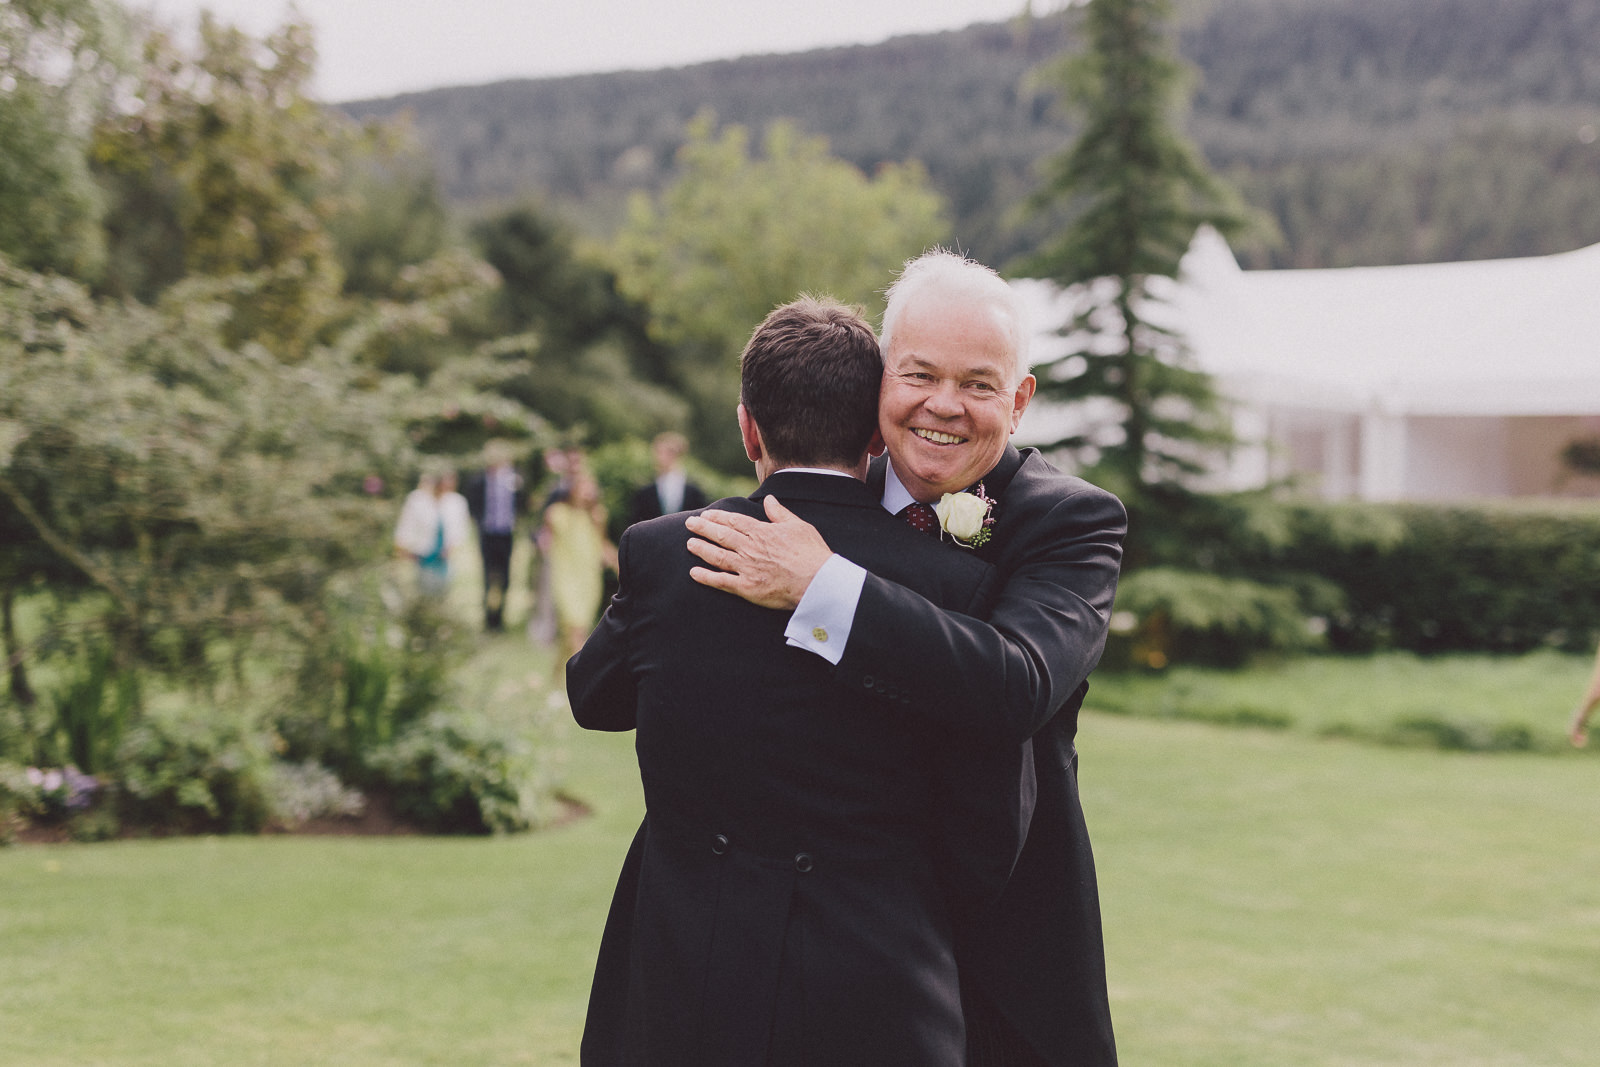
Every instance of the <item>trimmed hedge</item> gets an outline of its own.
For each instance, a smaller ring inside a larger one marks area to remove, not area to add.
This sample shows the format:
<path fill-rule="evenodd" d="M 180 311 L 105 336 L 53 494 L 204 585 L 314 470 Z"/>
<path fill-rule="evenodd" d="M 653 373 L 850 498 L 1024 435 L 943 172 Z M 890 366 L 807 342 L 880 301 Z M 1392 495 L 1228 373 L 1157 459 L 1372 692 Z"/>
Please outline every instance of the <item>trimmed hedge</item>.
<path fill-rule="evenodd" d="M 1258 583 L 1263 589 L 1294 591 L 1303 614 L 1326 638 L 1328 648 L 1346 653 L 1398 648 L 1420 653 L 1463 652 L 1521 653 L 1540 647 L 1590 652 L 1600 631 L 1600 500 L 1452 505 L 1278 502 L 1261 496 L 1190 498 L 1183 507 L 1133 514 L 1133 522 L 1163 523 L 1136 541 L 1129 568 L 1130 593 L 1141 589 L 1140 573 L 1166 568 Z M 1195 662 L 1226 662 L 1240 658 L 1211 648 Z M 1259 628 L 1249 639 L 1241 654 L 1262 650 Z M 1203 642 L 1189 642 L 1174 634 L 1174 651 Z M 1213 647 L 1219 635 L 1214 628 L 1207 639 Z"/>

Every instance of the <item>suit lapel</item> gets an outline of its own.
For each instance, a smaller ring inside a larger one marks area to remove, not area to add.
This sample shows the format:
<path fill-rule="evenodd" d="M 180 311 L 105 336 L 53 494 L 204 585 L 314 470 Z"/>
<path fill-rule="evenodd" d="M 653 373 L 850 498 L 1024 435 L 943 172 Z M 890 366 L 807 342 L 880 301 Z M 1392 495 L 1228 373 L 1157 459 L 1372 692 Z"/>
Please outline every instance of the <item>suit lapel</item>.
<path fill-rule="evenodd" d="M 1009 444 L 995 466 L 980 482 L 984 488 L 985 495 L 995 501 L 993 512 L 995 522 L 990 539 L 976 550 L 978 557 L 992 563 L 998 560 L 1000 546 L 1011 532 L 1007 527 L 1005 520 L 1006 509 L 1004 495 L 1022 464 L 1024 457 L 1015 446 Z"/>

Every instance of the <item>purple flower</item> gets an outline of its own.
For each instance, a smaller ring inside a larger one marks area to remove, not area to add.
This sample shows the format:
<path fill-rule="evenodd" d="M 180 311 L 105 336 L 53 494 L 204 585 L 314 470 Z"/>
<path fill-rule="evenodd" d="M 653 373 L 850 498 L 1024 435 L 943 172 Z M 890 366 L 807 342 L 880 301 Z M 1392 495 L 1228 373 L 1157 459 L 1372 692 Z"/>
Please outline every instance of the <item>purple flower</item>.
<path fill-rule="evenodd" d="M 42 768 L 28 767 L 25 772 L 28 781 L 40 791 L 41 798 L 52 809 L 72 812 L 86 810 L 92 803 L 95 795 L 102 785 L 94 776 L 86 774 L 70 764 L 63 768 Z"/>
<path fill-rule="evenodd" d="M 96 777 L 80 772 L 75 766 L 69 765 L 63 770 L 67 788 L 67 794 L 65 798 L 65 807 L 70 811 L 82 811 L 90 806 L 100 785 Z"/>

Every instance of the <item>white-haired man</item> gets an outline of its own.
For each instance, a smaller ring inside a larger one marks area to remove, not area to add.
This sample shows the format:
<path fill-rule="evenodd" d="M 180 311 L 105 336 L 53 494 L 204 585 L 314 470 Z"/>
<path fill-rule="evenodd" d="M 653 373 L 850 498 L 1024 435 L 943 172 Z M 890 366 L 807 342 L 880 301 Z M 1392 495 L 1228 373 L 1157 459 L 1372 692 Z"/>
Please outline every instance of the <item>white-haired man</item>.
<path fill-rule="evenodd" d="M 868 475 L 885 508 L 966 545 L 997 568 L 1004 592 L 985 621 L 948 612 L 834 554 L 819 535 L 769 496 L 765 521 L 713 511 L 689 521 L 690 549 L 708 565 L 693 570 L 696 580 L 766 606 L 795 609 L 786 639 L 833 662 L 835 680 L 846 687 L 899 694 L 932 721 L 970 730 L 980 737 L 1033 740 L 1038 798 L 1027 841 L 1003 896 L 957 931 L 971 1063 L 975 1067 L 1115 1065 L 1094 865 L 1077 789 L 1076 723 L 1090 673 L 1103 650 L 1126 527 L 1125 511 L 1113 495 L 1052 468 L 1037 451 L 1009 444 L 1037 384 L 1026 368 L 1026 323 L 1014 292 L 992 269 L 937 250 L 912 261 L 891 288 L 881 336 L 885 362 L 878 421 L 889 452 Z"/>

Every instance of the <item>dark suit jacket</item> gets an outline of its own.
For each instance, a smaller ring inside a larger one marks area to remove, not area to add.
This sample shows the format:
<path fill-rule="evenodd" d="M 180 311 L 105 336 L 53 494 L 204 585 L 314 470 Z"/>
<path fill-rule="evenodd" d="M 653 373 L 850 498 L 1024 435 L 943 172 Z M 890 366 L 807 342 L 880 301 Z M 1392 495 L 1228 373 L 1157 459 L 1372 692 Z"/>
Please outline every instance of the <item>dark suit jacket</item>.
<path fill-rule="evenodd" d="M 631 498 L 627 521 L 629 526 L 664 514 L 657 486 L 653 480 L 635 490 Z M 681 511 L 695 511 L 708 507 L 707 493 L 692 481 L 685 482 Z"/>
<path fill-rule="evenodd" d="M 1115 496 L 1051 467 L 1036 450 L 1010 448 L 984 481 L 985 493 L 997 500 L 991 539 L 977 554 L 996 565 L 1001 591 L 985 622 L 939 610 L 918 593 L 877 575 L 868 576 L 837 676 L 845 686 L 860 685 L 867 677 L 908 692 L 929 720 L 985 738 L 1033 739 L 1038 791 L 1036 809 L 1023 852 L 1003 896 L 960 928 L 959 957 L 964 979 L 975 979 L 1020 1034 L 1054 1067 L 1102 1067 L 1116 1063 L 1107 992 L 1099 907 L 1092 854 L 1079 798 L 1074 738 L 1089 674 L 1103 650 L 1120 562 L 1127 515 Z M 881 495 L 884 475 L 880 460 L 869 474 L 869 486 Z"/>
<path fill-rule="evenodd" d="M 953 942 L 953 915 L 972 913 L 1000 893 L 1020 849 L 1033 799 L 1032 762 L 1025 742 L 951 744 L 948 731 L 920 726 L 901 689 L 876 682 L 839 687 L 826 660 L 783 643 L 789 613 L 763 609 L 692 582 L 682 515 L 632 526 L 620 541 L 620 590 L 593 635 L 568 665 L 568 690 L 575 717 L 586 728 L 636 731 L 648 814 L 623 871 L 603 939 L 582 1050 L 582 1063 L 749 1067 L 768 1063 L 847 1067 L 902 1063 L 930 1067 L 963 1063 L 964 1038 Z M 921 535 L 883 511 L 876 496 L 855 479 L 779 471 L 752 498 L 720 501 L 719 507 L 761 517 L 760 498 L 770 492 L 821 530 L 834 550 L 954 610 L 983 610 L 990 568 L 971 555 Z"/>

